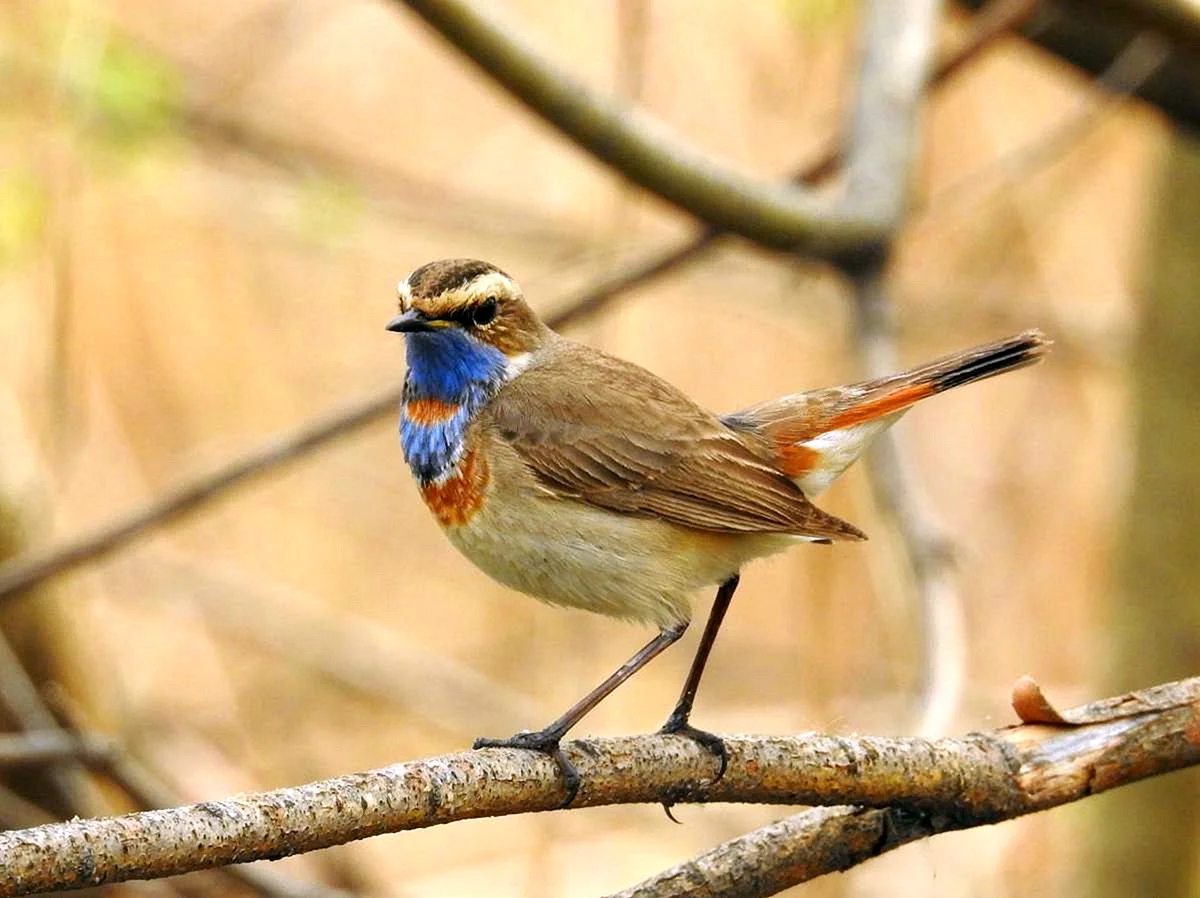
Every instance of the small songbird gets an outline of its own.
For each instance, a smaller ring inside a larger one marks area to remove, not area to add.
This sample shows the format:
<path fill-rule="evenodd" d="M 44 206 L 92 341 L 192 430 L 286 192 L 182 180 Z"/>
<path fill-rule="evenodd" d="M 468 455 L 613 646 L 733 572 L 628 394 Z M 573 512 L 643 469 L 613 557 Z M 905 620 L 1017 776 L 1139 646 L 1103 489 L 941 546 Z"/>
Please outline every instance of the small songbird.
<path fill-rule="evenodd" d="M 455 547 L 496 581 L 547 602 L 654 625 L 660 632 L 613 674 L 546 728 L 501 739 L 479 739 L 474 747 L 521 747 L 551 754 L 563 772 L 569 804 L 579 785 L 579 776 L 559 747 L 564 734 L 617 687 L 683 635 L 690 621 L 693 592 L 717 584 L 716 599 L 679 699 L 660 732 L 688 735 L 715 754 L 724 773 L 726 750 L 720 737 L 692 727 L 689 719 L 702 672 L 745 563 L 803 541 L 862 540 L 863 532 L 810 502 L 862 454 L 869 441 L 922 398 L 1039 361 L 1049 344 L 1037 330 L 970 349 L 905 373 L 845 386 L 789 395 L 718 417 L 649 371 L 557 335 L 536 316 L 513 279 L 487 262 L 460 259 L 431 262 L 413 271 L 399 286 L 399 312 L 386 329 L 405 334 L 408 366 L 401 409 L 400 442 L 423 499 Z"/>

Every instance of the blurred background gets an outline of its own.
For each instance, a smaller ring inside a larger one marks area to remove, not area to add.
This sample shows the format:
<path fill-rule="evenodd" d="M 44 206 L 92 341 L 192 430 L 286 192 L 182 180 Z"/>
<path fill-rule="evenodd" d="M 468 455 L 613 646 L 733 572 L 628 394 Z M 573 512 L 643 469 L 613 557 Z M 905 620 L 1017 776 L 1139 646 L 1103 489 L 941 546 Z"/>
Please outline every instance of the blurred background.
<path fill-rule="evenodd" d="M 398 279 L 432 258 L 473 255 L 508 270 L 543 314 L 564 310 L 585 288 L 696 233 L 693 220 L 625 184 L 502 92 L 397 2 L 353 0 L 6 0 L 0 21 L 0 557 L 43 549 L 139 511 L 174 489 L 297 429 L 399 387 L 404 369 L 402 340 L 385 332 Z M 1056 341 L 1046 364 L 924 403 L 897 428 L 923 520 L 948 540 L 949 648 L 924 638 L 921 574 L 859 465 L 821 503 L 871 534 L 867 544 L 800 548 L 749 567 L 711 662 L 693 722 L 719 732 L 919 733 L 930 651 L 960 658 L 954 705 L 935 728 L 947 735 L 1012 723 L 1008 692 L 1018 676 L 1031 673 L 1061 707 L 1195 673 L 1200 656 L 1191 537 L 1200 527 L 1198 471 L 1200 152 L 1160 109 L 1015 36 L 998 39 L 929 94 L 911 209 L 887 277 L 897 351 L 905 365 L 1037 325 Z M 0 603 L 2 719 L 11 731 L 63 723 L 114 739 L 128 777 L 93 777 L 77 764 L 9 770 L 0 782 L 0 820 L 6 827 L 282 786 L 468 747 L 474 737 L 543 726 L 651 635 L 630 625 L 547 607 L 495 585 L 454 552 L 422 505 L 401 457 L 391 408 L 368 424 L 204 500 L 187 516 Z M 836 0 L 554 2 L 507 0 L 496 10 L 548 55 L 599 91 L 636 102 L 705 151 L 761 178 L 779 178 L 837 138 L 853 86 L 858 4 Z M 850 286 L 832 267 L 728 241 L 667 276 L 626 291 L 567 328 L 568 335 L 649 367 L 716 411 L 862 377 Z M 254 869 L 373 896 L 596 896 L 625 886 L 786 813 L 787 808 L 679 806 L 677 827 L 656 807 L 618 807 L 482 821 L 376 838 Z M 1196 895 L 1200 885 L 1194 770 L 1001 826 L 939 837 L 795 891 L 813 895 Z M 619 734 L 657 729 L 676 698 L 698 629 L 589 716 L 578 733 Z M 301 894 L 278 882 L 245 883 L 212 873 L 105 889 L 105 894 Z M 951 42 L 970 31 L 971 13 L 952 7 L 941 36 Z"/>

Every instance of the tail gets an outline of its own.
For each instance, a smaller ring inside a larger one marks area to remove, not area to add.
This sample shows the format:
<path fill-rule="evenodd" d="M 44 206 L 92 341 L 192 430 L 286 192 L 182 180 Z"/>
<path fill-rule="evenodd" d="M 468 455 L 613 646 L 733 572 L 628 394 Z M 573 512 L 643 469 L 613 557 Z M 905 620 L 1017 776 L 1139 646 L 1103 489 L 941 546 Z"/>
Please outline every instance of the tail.
<path fill-rule="evenodd" d="M 885 387 L 896 381 L 923 387 L 924 391 L 917 399 L 1036 363 L 1046 354 L 1051 343 L 1040 330 L 1029 330 L 1020 334 L 953 354 L 903 374 L 857 385 L 868 390 L 874 386 Z"/>
<path fill-rule="evenodd" d="M 836 388 L 812 391 L 772 400 L 725 417 L 725 424 L 735 429 L 752 430 L 766 437 L 775 448 L 777 464 L 810 497 L 817 495 L 862 454 L 871 438 L 889 426 L 916 402 L 941 392 L 1039 362 L 1052 343 L 1038 330 L 1030 330 L 1011 337 L 965 350 L 903 373 Z"/>

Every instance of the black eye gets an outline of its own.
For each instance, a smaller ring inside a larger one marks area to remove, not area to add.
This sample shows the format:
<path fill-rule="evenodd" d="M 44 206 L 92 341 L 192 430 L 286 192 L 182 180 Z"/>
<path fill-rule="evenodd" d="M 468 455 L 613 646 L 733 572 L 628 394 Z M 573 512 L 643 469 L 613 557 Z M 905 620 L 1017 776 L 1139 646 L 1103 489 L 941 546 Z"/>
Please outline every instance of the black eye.
<path fill-rule="evenodd" d="M 471 322 L 473 325 L 481 327 L 490 324 L 496 316 L 498 304 L 496 297 L 488 297 L 487 299 L 473 308 L 470 314 Z"/>

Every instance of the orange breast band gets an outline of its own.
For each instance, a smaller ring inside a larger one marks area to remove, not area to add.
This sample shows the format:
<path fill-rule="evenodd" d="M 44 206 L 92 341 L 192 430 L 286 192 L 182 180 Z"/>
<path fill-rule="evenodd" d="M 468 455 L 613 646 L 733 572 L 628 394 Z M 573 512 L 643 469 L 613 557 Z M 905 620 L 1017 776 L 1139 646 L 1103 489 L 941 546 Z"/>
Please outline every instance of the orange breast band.
<path fill-rule="evenodd" d="M 466 525 L 483 505 L 490 476 L 486 460 L 473 448 L 460 460 L 449 477 L 441 482 L 433 482 L 421 487 L 422 498 L 443 527 Z"/>
<path fill-rule="evenodd" d="M 446 422 L 458 412 L 461 407 L 458 403 L 449 403 L 431 398 L 419 398 L 406 401 L 404 408 L 404 413 L 408 420 L 417 425 L 427 426 Z"/>

